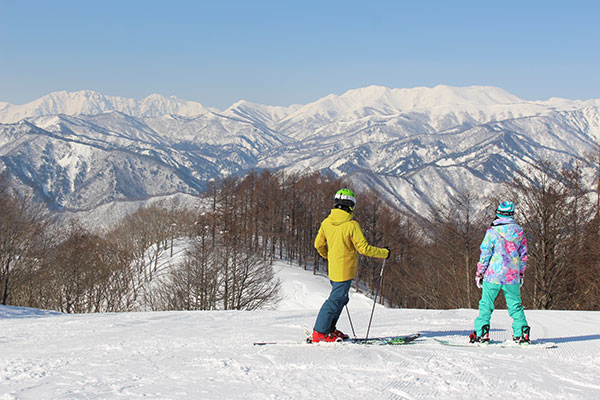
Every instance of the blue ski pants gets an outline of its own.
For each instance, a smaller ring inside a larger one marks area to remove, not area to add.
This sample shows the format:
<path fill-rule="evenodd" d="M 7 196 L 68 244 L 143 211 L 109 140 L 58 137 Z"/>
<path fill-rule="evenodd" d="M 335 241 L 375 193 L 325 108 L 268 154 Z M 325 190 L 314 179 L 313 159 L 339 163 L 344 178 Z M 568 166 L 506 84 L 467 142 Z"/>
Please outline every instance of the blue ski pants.
<path fill-rule="evenodd" d="M 482 296 L 479 305 L 479 315 L 475 320 L 475 331 L 477 335 L 481 335 L 481 328 L 485 325 L 489 325 L 494 308 L 494 302 L 501 289 L 504 293 L 509 315 L 513 320 L 512 328 L 513 332 L 513 336 L 521 336 L 522 332 L 522 327 L 528 325 L 521 300 L 520 285 L 518 284 L 505 285 L 483 282 L 482 289 Z"/>
<path fill-rule="evenodd" d="M 347 281 L 339 282 L 330 281 L 332 288 L 329 297 L 323 304 L 318 314 L 314 329 L 319 332 L 327 334 L 335 330 L 337 321 L 344 307 L 348 303 L 349 299 L 348 294 L 352 283 L 352 279 Z"/>

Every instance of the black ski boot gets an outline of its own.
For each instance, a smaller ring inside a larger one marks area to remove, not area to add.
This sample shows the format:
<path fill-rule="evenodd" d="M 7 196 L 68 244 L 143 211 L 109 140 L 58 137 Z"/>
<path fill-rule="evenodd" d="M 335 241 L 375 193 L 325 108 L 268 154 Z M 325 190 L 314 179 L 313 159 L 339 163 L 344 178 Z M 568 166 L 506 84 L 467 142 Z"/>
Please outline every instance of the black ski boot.
<path fill-rule="evenodd" d="M 472 332 L 469 337 L 469 342 L 472 343 L 481 343 L 485 344 L 489 343 L 490 340 L 489 335 L 490 326 L 488 325 L 483 325 L 481 329 L 482 333 L 481 336 L 477 336 L 477 332 L 475 331 Z"/>
<path fill-rule="evenodd" d="M 530 327 L 528 326 L 523 326 L 522 329 L 522 335 L 513 337 L 513 341 L 521 345 L 528 345 L 531 343 L 530 340 Z"/>

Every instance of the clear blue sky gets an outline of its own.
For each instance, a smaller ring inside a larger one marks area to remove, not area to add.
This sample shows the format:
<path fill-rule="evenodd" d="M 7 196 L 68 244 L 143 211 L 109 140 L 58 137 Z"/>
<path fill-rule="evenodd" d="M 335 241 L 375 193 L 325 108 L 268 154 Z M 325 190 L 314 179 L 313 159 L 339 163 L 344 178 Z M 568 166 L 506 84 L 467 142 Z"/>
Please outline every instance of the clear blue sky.
<path fill-rule="evenodd" d="M 86 89 L 138 99 L 156 93 L 199 102 L 206 106 L 223 109 L 240 99 L 271 105 L 305 104 L 327 95 L 370 85 L 404 88 L 442 84 L 457 86 L 480 85 L 497 86 L 527 100 L 546 99 L 553 96 L 574 99 L 600 98 L 600 1 L 458 1 L 351 1 L 285 1 L 226 1 L 137 0 L 69 1 L 0 0 L 0 102 L 23 104 L 53 91 Z"/>

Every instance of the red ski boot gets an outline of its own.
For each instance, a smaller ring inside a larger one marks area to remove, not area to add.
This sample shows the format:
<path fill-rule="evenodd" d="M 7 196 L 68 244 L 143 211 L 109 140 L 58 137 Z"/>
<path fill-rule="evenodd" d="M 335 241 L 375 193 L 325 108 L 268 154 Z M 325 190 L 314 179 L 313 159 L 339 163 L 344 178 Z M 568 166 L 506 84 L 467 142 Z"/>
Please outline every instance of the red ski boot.
<path fill-rule="evenodd" d="M 343 340 L 349 339 L 349 335 L 348 335 L 344 333 L 339 330 L 335 329 L 331 334 Z"/>
<path fill-rule="evenodd" d="M 313 330 L 312 341 L 312 343 L 327 342 L 335 342 L 343 340 L 331 333 L 322 333 L 315 330 Z"/>

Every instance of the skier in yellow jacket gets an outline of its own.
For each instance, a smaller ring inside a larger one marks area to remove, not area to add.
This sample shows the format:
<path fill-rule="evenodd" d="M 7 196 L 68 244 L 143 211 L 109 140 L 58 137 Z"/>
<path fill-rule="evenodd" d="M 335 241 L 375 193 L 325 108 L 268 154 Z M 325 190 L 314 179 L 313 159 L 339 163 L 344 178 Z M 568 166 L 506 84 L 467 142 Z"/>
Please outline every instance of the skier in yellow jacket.
<path fill-rule="evenodd" d="M 336 323 L 344 307 L 349 301 L 348 293 L 357 270 L 357 253 L 370 257 L 383 258 L 388 258 L 390 254 L 389 248 L 380 248 L 369 245 L 363 234 L 358 222 L 352 219 L 356 203 L 356 197 L 350 189 L 344 188 L 336 193 L 334 199 L 334 207 L 327 218 L 323 220 L 315 240 L 314 246 L 322 257 L 328 260 L 328 274 L 332 287 L 329 298 L 325 301 L 320 310 L 313 331 L 312 342 L 331 342 L 341 339 L 349 338 L 348 336 L 336 329 Z"/>

